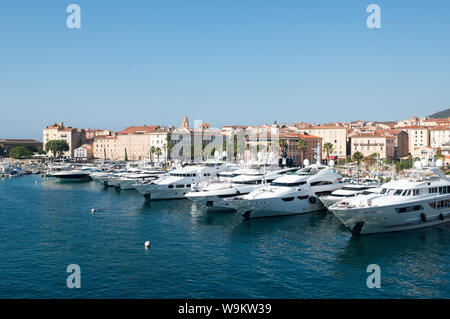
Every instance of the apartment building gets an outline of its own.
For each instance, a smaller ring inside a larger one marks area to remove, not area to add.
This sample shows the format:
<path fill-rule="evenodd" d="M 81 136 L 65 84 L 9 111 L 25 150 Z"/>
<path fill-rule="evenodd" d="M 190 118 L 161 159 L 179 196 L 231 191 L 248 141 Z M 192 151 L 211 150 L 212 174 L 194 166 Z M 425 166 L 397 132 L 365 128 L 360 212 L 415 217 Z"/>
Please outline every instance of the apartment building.
<path fill-rule="evenodd" d="M 320 137 L 304 133 L 297 133 L 294 132 L 290 133 L 280 133 L 279 137 L 280 141 L 284 141 L 286 146 L 286 159 L 292 159 L 293 164 L 298 166 L 302 165 L 304 160 L 308 159 L 310 163 L 316 162 L 316 155 L 317 145 L 322 151 L 323 139 Z M 304 140 L 306 145 L 303 149 L 298 149 L 298 144 L 299 140 Z"/>
<path fill-rule="evenodd" d="M 351 153 L 352 157 L 356 152 L 361 152 L 365 158 L 375 153 L 379 153 L 380 159 L 393 159 L 395 154 L 394 145 L 394 136 L 377 133 L 370 134 L 369 132 L 365 134 L 361 134 L 355 135 L 351 137 Z"/>
<path fill-rule="evenodd" d="M 430 146 L 433 147 L 437 147 L 442 148 L 450 143 L 450 126 L 435 126 L 430 129 Z"/>
<path fill-rule="evenodd" d="M 333 150 L 330 154 L 330 158 L 335 159 L 341 158 L 343 159 L 346 157 L 347 153 L 348 129 L 342 126 L 315 126 L 307 128 L 302 128 L 301 131 L 314 136 L 320 137 L 322 140 L 322 148 L 325 143 L 331 143 L 333 146 Z M 326 158 L 327 154 L 322 154 L 322 159 Z"/>
<path fill-rule="evenodd" d="M 415 148 L 419 147 L 423 147 L 430 146 L 430 130 L 428 127 L 422 126 L 406 126 L 401 128 L 401 130 L 406 131 L 408 134 L 408 146 L 409 152 L 412 156 L 412 154 Z"/>
<path fill-rule="evenodd" d="M 95 136 L 93 144 L 93 156 L 98 159 L 111 160 L 118 160 L 117 146 L 118 140 L 117 136 L 114 134 L 111 136 Z"/>
<path fill-rule="evenodd" d="M 44 149 L 47 142 L 51 140 L 62 140 L 66 141 L 69 146 L 69 150 L 62 155 L 68 157 L 74 157 L 74 150 L 80 146 L 86 143 L 86 133 L 84 129 L 73 128 L 69 126 L 65 126 L 64 123 L 56 123 L 43 129 L 43 143 Z M 50 156 L 54 156 L 50 151 L 47 155 Z"/>
<path fill-rule="evenodd" d="M 84 160 L 88 160 L 94 157 L 93 148 L 93 144 L 84 144 L 74 150 L 74 155 L 75 159 Z"/>

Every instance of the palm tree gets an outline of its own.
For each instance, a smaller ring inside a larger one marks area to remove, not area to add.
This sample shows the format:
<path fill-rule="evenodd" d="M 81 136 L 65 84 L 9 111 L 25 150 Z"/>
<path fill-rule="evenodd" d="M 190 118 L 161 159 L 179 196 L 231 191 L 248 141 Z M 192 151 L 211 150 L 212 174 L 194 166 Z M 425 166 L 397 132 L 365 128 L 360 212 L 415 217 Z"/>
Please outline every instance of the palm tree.
<path fill-rule="evenodd" d="M 282 156 L 285 157 L 285 151 L 287 146 L 285 141 L 284 140 L 280 140 L 279 143 L 280 149 L 281 147 Z"/>
<path fill-rule="evenodd" d="M 170 160 L 171 158 L 170 153 L 171 155 L 172 149 L 173 149 L 175 145 L 171 140 L 171 134 L 167 134 L 166 138 L 166 142 L 165 146 L 166 150 L 166 161 Z"/>
<path fill-rule="evenodd" d="M 154 160 L 154 155 L 156 151 L 156 150 L 155 146 L 151 146 L 150 150 L 151 158 L 152 163 L 154 161 L 153 158 Z"/>
<path fill-rule="evenodd" d="M 358 171 L 357 174 L 358 172 L 357 178 L 359 182 L 359 174 L 360 168 L 360 164 L 363 158 L 363 154 L 360 152 L 355 152 L 353 155 L 353 161 L 357 162 Z"/>
<path fill-rule="evenodd" d="M 297 148 L 300 150 L 301 158 L 301 165 L 304 165 L 302 164 L 304 160 L 304 152 L 307 146 L 307 144 L 305 140 L 301 139 L 299 139 L 297 144 Z"/>
<path fill-rule="evenodd" d="M 333 144 L 328 142 L 323 145 L 323 146 L 325 153 L 326 151 L 327 157 L 327 161 L 329 161 L 329 154 L 333 152 Z"/>
<path fill-rule="evenodd" d="M 158 147 L 155 149 L 155 153 L 157 156 L 157 160 L 159 163 L 159 158 L 162 153 L 162 151 L 160 147 Z"/>

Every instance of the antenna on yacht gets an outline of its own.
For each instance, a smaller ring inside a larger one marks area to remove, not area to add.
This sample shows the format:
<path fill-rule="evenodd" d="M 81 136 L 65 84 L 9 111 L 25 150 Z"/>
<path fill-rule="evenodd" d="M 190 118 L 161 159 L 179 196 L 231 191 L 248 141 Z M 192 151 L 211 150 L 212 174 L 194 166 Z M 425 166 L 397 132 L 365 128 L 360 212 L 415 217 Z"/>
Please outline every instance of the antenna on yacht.
<path fill-rule="evenodd" d="M 319 165 L 321 164 L 321 146 L 319 140 L 318 142 L 315 150 L 316 154 L 316 164 Z"/>
<path fill-rule="evenodd" d="M 436 161 L 435 154 L 436 156 L 435 146 L 432 147 L 431 158 L 431 166 L 434 167 L 436 166 Z M 433 140 L 433 145 L 435 145 L 434 142 Z"/>

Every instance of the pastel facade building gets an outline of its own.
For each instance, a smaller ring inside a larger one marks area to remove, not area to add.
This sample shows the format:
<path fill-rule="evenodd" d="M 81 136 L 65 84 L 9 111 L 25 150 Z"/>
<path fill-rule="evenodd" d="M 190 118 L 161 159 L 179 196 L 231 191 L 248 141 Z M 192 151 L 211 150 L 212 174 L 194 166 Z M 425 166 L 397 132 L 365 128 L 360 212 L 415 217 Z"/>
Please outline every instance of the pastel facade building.
<path fill-rule="evenodd" d="M 436 126 L 430 129 L 430 146 L 433 147 L 437 147 L 442 148 L 450 143 L 450 126 Z"/>
<path fill-rule="evenodd" d="M 113 135 L 113 132 L 109 130 L 99 129 L 88 129 L 85 131 L 86 137 L 86 141 L 91 142 L 93 142 L 94 138 L 98 136 L 109 136 Z"/>
<path fill-rule="evenodd" d="M 355 135 L 351 137 L 351 157 L 357 152 L 361 152 L 365 158 L 375 153 L 379 153 L 380 159 L 393 159 L 395 154 L 394 143 L 394 138 L 395 137 L 383 134 L 363 134 Z"/>
<path fill-rule="evenodd" d="M 65 126 L 64 123 L 56 123 L 43 129 L 43 145 L 44 149 L 48 141 L 53 140 L 62 140 L 66 141 L 69 146 L 69 150 L 62 155 L 68 157 L 74 157 L 74 150 L 80 146 L 86 143 L 86 133 L 84 129 L 73 128 L 69 126 Z M 50 151 L 47 155 L 50 156 L 54 156 Z"/>
<path fill-rule="evenodd" d="M 285 141 L 286 149 L 286 158 L 292 159 L 293 164 L 298 166 L 302 165 L 304 160 L 308 159 L 310 163 L 315 163 L 317 159 L 316 158 L 316 151 L 318 145 L 322 153 L 323 138 L 305 133 L 292 133 L 280 133 L 280 141 Z M 304 140 L 306 145 L 303 149 L 298 148 L 299 140 Z"/>
<path fill-rule="evenodd" d="M 93 148 L 93 144 L 84 144 L 74 150 L 74 157 L 75 159 L 88 160 L 94 157 Z"/>
<path fill-rule="evenodd" d="M 415 148 L 419 147 L 423 147 L 430 146 L 430 130 L 428 127 L 420 126 L 411 126 L 409 127 L 405 127 L 401 129 L 404 130 L 408 132 L 409 146 L 409 151 L 411 154 L 411 156 Z"/>
<path fill-rule="evenodd" d="M 347 154 L 347 150 L 348 132 L 347 128 L 342 126 L 315 126 L 313 127 L 301 129 L 302 132 L 305 132 L 311 135 L 319 137 L 322 139 L 322 148 L 325 143 L 331 143 L 333 146 L 333 150 L 330 154 L 331 159 L 345 158 Z M 327 154 L 322 154 L 322 159 L 326 159 Z"/>
<path fill-rule="evenodd" d="M 93 147 L 93 156 L 98 159 L 111 160 L 118 160 L 117 145 L 118 140 L 117 136 L 98 136 L 94 138 Z"/>
<path fill-rule="evenodd" d="M 434 148 L 430 146 L 423 146 L 421 147 L 417 147 L 412 151 L 411 156 L 415 159 L 428 159 L 432 157 L 434 151 L 435 156 L 436 155 L 441 155 L 442 153 L 441 148 Z"/>

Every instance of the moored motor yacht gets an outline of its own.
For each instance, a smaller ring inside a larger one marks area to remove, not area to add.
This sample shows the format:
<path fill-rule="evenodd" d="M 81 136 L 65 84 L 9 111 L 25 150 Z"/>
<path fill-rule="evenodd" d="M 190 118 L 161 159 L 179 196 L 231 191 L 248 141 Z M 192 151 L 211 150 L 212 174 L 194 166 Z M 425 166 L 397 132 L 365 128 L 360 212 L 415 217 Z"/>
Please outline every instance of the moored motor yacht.
<path fill-rule="evenodd" d="M 59 171 L 52 174 L 52 176 L 58 178 L 63 181 L 86 181 L 91 180 L 90 176 L 91 172 L 87 170 L 69 170 L 67 171 Z"/>
<path fill-rule="evenodd" d="M 329 207 L 330 211 L 347 227 L 352 234 L 357 236 L 365 234 L 381 233 L 429 227 L 450 221 L 450 181 L 437 167 L 424 170 L 420 169 L 411 171 L 408 178 L 393 181 L 383 184 L 381 193 L 364 196 L 357 196 L 337 203 Z"/>
<path fill-rule="evenodd" d="M 319 195 L 329 194 L 335 190 L 344 187 L 340 182 L 340 176 L 329 167 L 317 163 L 300 170 L 296 174 L 283 176 L 275 180 L 270 185 L 258 189 L 246 195 L 234 197 L 230 199 L 225 199 L 229 206 L 237 210 L 245 219 L 299 214 L 322 210 L 324 207 L 318 198 Z"/>
<path fill-rule="evenodd" d="M 195 183 L 201 182 L 210 179 L 216 179 L 218 173 L 226 169 L 226 165 L 221 164 L 215 165 L 199 165 L 187 166 L 173 170 L 166 175 L 161 177 L 154 181 L 134 184 L 133 187 L 148 199 L 152 200 L 175 199 L 184 199 L 186 194 L 191 190 L 191 186 Z"/>
<path fill-rule="evenodd" d="M 359 195 L 367 195 L 375 193 L 380 191 L 381 189 L 377 187 L 377 185 L 352 184 L 351 184 L 346 184 L 343 188 L 336 190 L 329 195 L 321 196 L 320 199 L 323 204 L 326 208 L 338 202 L 346 199 L 352 197 Z"/>
<path fill-rule="evenodd" d="M 112 180 L 111 183 L 116 189 L 125 190 L 133 190 L 135 189 L 134 185 L 140 182 L 150 182 L 158 179 L 162 175 L 166 173 L 161 170 L 154 170 L 152 171 L 144 171 L 133 173 L 123 175 L 117 178 Z"/>
<path fill-rule="evenodd" d="M 229 209 L 228 202 L 223 201 L 226 198 L 247 194 L 273 181 L 279 177 L 297 171 L 299 168 L 285 168 L 266 172 L 262 171 L 248 171 L 223 182 L 217 181 L 211 183 L 207 183 L 201 187 L 192 187 L 191 191 L 184 196 L 189 199 L 195 202 L 200 208 L 204 208 L 208 211 L 217 210 Z"/>

